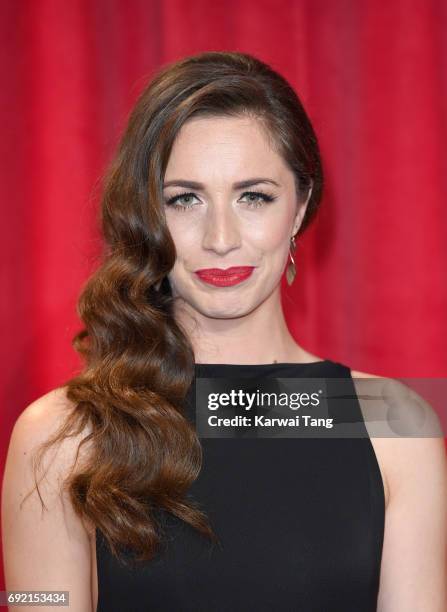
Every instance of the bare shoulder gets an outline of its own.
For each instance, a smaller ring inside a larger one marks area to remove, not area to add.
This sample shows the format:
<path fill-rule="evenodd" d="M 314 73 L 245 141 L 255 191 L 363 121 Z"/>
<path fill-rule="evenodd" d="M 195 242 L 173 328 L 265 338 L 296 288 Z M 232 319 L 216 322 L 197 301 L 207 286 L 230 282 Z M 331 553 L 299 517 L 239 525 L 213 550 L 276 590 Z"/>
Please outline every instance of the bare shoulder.
<path fill-rule="evenodd" d="M 440 419 L 434 407 L 410 386 L 402 381 L 361 372 L 351 371 L 361 407 L 367 421 L 367 427 L 386 483 L 387 495 L 383 551 L 381 561 L 380 589 L 378 599 L 378 609 L 385 611 L 399 609 L 444 610 L 447 593 L 446 566 L 447 536 L 447 458 L 444 437 Z"/>
<path fill-rule="evenodd" d="M 63 423 L 70 413 L 74 408 L 73 403 L 68 399 L 65 387 L 58 387 L 41 396 L 28 405 L 20 414 L 15 423 L 12 434 L 15 439 L 19 437 L 24 441 L 33 445 L 47 439 L 49 434 L 55 432 Z"/>
<path fill-rule="evenodd" d="M 400 489 L 422 479 L 424 472 L 436 473 L 442 479 L 446 464 L 444 434 L 439 416 L 434 408 L 418 393 L 407 384 L 395 379 L 355 370 L 351 370 L 354 383 L 366 426 L 374 448 L 382 474 L 387 505 Z"/>
<path fill-rule="evenodd" d="M 439 417 L 435 409 L 418 393 L 409 385 L 397 379 L 351 370 L 352 375 L 363 413 L 366 418 L 368 429 L 370 434 L 377 437 L 398 437 L 415 438 L 422 437 L 443 438 L 444 435 Z"/>
<path fill-rule="evenodd" d="M 76 407 L 67 397 L 66 387 L 58 387 L 41 396 L 28 405 L 21 413 L 15 422 L 11 436 L 10 443 L 13 448 L 20 447 L 24 454 L 36 451 L 42 443 L 46 442 L 61 430 Z M 60 443 L 58 453 L 58 466 L 63 470 L 69 467 L 74 459 L 80 443 L 88 434 L 90 430 L 86 426 L 83 431 L 67 437 Z"/>
<path fill-rule="evenodd" d="M 9 454 L 18 460 L 19 454 L 30 459 L 42 444 L 47 441 L 61 428 L 73 407 L 66 396 L 65 388 L 57 388 L 36 399 L 21 412 L 15 422 L 9 441 Z M 65 454 L 73 443 L 69 442 L 64 445 Z"/>
<path fill-rule="evenodd" d="M 48 500 L 53 499 L 56 489 L 59 495 L 63 494 L 62 486 L 66 478 L 75 467 L 82 461 L 88 450 L 88 443 L 82 448 L 81 443 L 91 431 L 87 426 L 80 432 L 67 436 L 48 448 L 46 452 L 42 454 L 40 464 L 36 461 L 42 446 L 60 432 L 76 407 L 68 398 L 65 387 L 58 387 L 41 396 L 28 405 L 21 413 L 15 423 L 10 438 L 8 452 L 8 469 L 17 481 L 30 487 L 29 491 L 22 490 L 23 498 L 34 489 L 35 482 L 34 476 L 42 480 L 39 491 L 42 496 L 41 500 L 45 503 L 45 493 Z M 31 495 L 40 495 L 37 490 Z M 91 528 L 89 524 L 84 524 L 87 529 Z"/>
<path fill-rule="evenodd" d="M 15 422 L 9 443 L 2 487 L 2 535 L 6 586 L 8 590 L 58 590 L 62 584 L 70 593 L 70 606 L 73 610 L 89 612 L 92 608 L 91 569 L 91 530 L 75 511 L 70 495 L 65 486 L 67 478 L 83 456 L 82 452 L 78 453 L 80 443 L 89 432 L 85 430 L 65 438 L 49 447 L 46 452 L 40 453 L 47 443 L 60 433 L 75 407 L 68 399 L 64 388 L 57 388 L 38 398 L 26 407 Z"/>
<path fill-rule="evenodd" d="M 380 376 L 369 373 L 367 373 L 360 371 L 355 370 L 351 370 L 351 373 L 353 377 L 360 378 L 379 378 Z"/>

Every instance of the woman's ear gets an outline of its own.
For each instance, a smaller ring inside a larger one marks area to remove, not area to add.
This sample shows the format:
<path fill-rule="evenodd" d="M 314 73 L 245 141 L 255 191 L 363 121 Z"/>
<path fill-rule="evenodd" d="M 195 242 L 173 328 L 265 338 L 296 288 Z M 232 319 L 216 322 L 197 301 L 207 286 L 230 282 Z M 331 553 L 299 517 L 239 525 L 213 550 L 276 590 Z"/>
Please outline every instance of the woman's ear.
<path fill-rule="evenodd" d="M 310 200 L 312 194 L 314 182 L 311 178 L 311 183 L 308 195 L 305 202 L 300 204 L 295 219 L 293 235 L 295 235 L 299 229 L 307 209 L 308 204 Z"/>

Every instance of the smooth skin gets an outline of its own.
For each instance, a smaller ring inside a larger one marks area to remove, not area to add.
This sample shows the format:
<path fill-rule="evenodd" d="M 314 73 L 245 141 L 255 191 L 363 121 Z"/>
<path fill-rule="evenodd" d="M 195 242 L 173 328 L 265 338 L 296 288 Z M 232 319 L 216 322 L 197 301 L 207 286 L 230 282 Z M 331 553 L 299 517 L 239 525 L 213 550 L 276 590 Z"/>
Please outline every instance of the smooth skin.
<path fill-rule="evenodd" d="M 198 363 L 234 363 L 309 362 L 322 360 L 297 344 L 287 328 L 280 300 L 280 278 L 288 259 L 289 241 L 301 225 L 307 203 L 297 203 L 292 173 L 271 145 L 260 124 L 253 117 L 194 118 L 184 125 L 175 142 L 166 171 L 164 195 L 166 201 L 183 193 L 192 193 L 165 207 L 167 221 L 177 249 L 177 260 L 169 276 L 174 295 L 179 297 L 175 315 L 192 341 Z M 62 443 L 56 455 L 50 453 L 44 467 L 50 465 L 41 492 L 49 511 L 42 513 L 40 501 L 35 492 L 19 507 L 24 494 L 32 488 L 31 456 L 34 450 L 60 423 L 70 406 L 63 389 L 55 389 L 30 404 L 17 420 L 11 437 L 3 483 L 2 508 L 2 527 L 7 590 L 70 590 L 71 611 L 87 612 L 96 610 L 97 584 L 94 529 L 76 516 L 69 500 L 61 490 L 61 481 L 73 466 L 77 446 L 87 431 Z M 447 463 L 443 437 L 418 438 L 374 437 L 372 441 L 382 475 L 386 507 L 385 529 L 378 612 L 446 612 L 447 592 Z M 227 268 L 234 265 L 254 265 L 256 269 L 249 279 L 238 285 L 223 288 L 204 284 L 194 273 L 195 269 L 211 267 Z M 266 178 L 278 184 L 259 183 L 248 188 L 234 188 L 235 183 L 254 178 Z M 198 183 L 194 189 L 166 183 L 180 180 Z M 264 192 L 276 199 L 266 203 L 261 197 L 246 192 Z M 353 378 L 371 378 L 375 375 L 352 370 Z M 436 419 L 435 411 L 427 405 L 428 417 Z M 27 607 L 15 607 L 10 610 L 32 610 Z"/>

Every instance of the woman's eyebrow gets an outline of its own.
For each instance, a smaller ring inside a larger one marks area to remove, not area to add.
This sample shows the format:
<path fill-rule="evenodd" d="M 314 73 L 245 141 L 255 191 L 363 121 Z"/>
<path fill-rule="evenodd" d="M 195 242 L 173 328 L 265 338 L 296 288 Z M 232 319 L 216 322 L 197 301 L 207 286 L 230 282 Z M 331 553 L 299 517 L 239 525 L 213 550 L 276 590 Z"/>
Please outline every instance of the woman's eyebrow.
<path fill-rule="evenodd" d="M 180 179 L 173 179 L 169 181 L 163 183 L 163 187 L 176 186 L 193 189 L 201 190 L 205 190 L 205 185 L 198 182 Z M 233 189 L 239 189 L 249 187 L 257 184 L 264 183 L 272 184 L 278 187 L 281 185 L 272 179 L 259 177 L 260 178 L 253 178 L 237 182 L 233 184 Z"/>

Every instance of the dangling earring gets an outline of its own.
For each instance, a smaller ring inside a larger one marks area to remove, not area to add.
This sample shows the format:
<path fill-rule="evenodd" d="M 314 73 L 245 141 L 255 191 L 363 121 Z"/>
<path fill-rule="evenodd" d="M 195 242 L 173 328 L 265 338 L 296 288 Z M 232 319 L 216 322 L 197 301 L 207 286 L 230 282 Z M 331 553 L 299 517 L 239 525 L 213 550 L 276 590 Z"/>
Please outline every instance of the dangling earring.
<path fill-rule="evenodd" d="M 291 243 L 289 249 L 289 254 L 291 261 L 288 263 L 286 271 L 286 279 L 289 286 L 291 286 L 294 281 L 296 274 L 296 268 L 295 261 L 293 255 L 294 250 L 295 251 L 296 247 L 295 236 L 292 236 L 290 240 Z"/>

